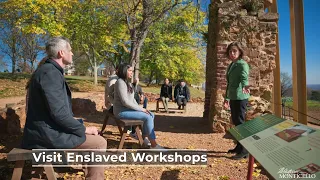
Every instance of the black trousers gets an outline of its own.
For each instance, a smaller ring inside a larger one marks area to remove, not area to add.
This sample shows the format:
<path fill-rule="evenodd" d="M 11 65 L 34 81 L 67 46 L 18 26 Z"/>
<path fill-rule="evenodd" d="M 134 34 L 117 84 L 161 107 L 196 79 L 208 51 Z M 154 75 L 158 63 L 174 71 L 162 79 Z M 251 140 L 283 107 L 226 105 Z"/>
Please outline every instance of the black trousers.
<path fill-rule="evenodd" d="M 242 124 L 245 122 L 246 112 L 247 105 L 248 101 L 248 99 L 244 99 L 246 100 L 230 100 L 230 104 L 231 114 L 232 121 L 235 126 Z M 247 152 L 245 148 L 238 142 L 236 147 L 237 153 L 241 153 L 241 152 L 245 153 Z"/>
<path fill-rule="evenodd" d="M 179 106 L 183 105 L 184 107 L 187 103 L 187 99 L 185 98 L 178 97 L 177 100 L 177 105 Z"/>

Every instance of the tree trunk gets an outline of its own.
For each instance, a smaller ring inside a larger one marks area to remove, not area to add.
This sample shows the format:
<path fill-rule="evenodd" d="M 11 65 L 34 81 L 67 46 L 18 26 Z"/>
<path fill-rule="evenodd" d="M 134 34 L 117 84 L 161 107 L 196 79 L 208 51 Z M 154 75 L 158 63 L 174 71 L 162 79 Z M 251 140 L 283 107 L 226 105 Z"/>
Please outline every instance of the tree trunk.
<path fill-rule="evenodd" d="M 15 56 L 13 56 L 12 61 L 12 74 L 16 73 L 15 72 L 16 63 L 16 59 Z"/>
<path fill-rule="evenodd" d="M 97 68 L 97 63 L 94 51 L 93 50 L 93 54 L 94 68 L 94 85 L 97 85 L 98 84 L 97 77 L 97 72 L 98 66 Z"/>
<path fill-rule="evenodd" d="M 153 14 L 155 11 L 153 4 L 154 1 L 148 0 L 144 0 L 142 1 L 143 9 L 142 15 L 143 19 L 139 26 L 135 26 L 135 24 L 133 28 L 130 28 L 130 25 L 128 25 L 130 33 L 131 45 L 130 59 L 130 63 L 134 68 L 134 77 L 139 77 L 139 71 L 140 65 L 139 67 L 140 61 L 140 56 L 141 48 L 143 44 L 148 33 L 148 30 L 151 25 L 155 22 L 162 18 L 166 12 L 167 12 L 179 4 L 178 1 L 175 0 L 173 5 L 165 8 L 161 10 L 161 11 L 158 15 Z M 154 15 L 157 17 L 153 19 Z"/>
<path fill-rule="evenodd" d="M 152 20 L 152 16 L 148 15 L 137 29 L 131 29 L 131 31 L 130 38 L 132 43 L 131 43 L 130 62 L 131 64 L 134 68 L 134 77 L 139 77 L 140 60 L 140 56 L 141 48 L 145 40 L 148 33 L 148 29 L 151 24 Z M 149 11 L 149 9 L 144 9 L 144 11 Z"/>
<path fill-rule="evenodd" d="M 25 59 L 23 59 L 23 63 L 22 72 L 26 73 L 27 60 Z"/>
<path fill-rule="evenodd" d="M 36 62 L 36 55 L 30 62 L 30 69 L 31 73 L 33 73 L 35 68 L 34 67 L 34 62 Z"/>
<path fill-rule="evenodd" d="M 154 73 L 154 72 L 151 68 L 151 70 L 148 83 L 147 85 L 148 87 L 151 83 L 153 79 Z"/>
<path fill-rule="evenodd" d="M 12 40 L 12 48 L 11 46 L 12 52 L 12 73 L 13 75 L 16 71 L 17 56 L 16 51 L 17 53 L 16 46 L 17 41 L 14 37 Z"/>

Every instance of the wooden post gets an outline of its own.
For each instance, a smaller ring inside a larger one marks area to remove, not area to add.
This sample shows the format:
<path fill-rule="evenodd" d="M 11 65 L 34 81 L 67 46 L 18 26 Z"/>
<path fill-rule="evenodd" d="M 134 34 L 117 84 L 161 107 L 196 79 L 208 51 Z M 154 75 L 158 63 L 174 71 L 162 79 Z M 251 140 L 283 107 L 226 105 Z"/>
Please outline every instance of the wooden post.
<path fill-rule="evenodd" d="M 276 67 L 273 71 L 274 80 L 273 91 L 273 102 L 272 107 L 273 105 L 273 111 L 276 116 L 280 117 L 282 116 L 281 95 L 281 90 L 280 71 L 280 59 L 279 41 L 278 36 L 279 38 L 279 29 L 278 27 L 278 32 L 276 35 L 276 55 L 275 57 Z M 270 12 L 277 13 L 278 13 L 277 0 L 273 0 L 271 5 L 272 6 L 268 8 Z M 278 21 L 277 24 L 278 26 Z"/>
<path fill-rule="evenodd" d="M 291 29 L 292 51 L 292 69 L 293 87 L 292 85 L 293 93 L 293 108 L 299 112 L 294 111 L 293 114 L 294 121 L 307 125 L 307 117 L 301 113 L 307 114 L 307 99 L 306 76 L 306 65 L 305 50 L 304 27 L 303 0 L 289 0 L 290 4 L 290 17 Z"/>

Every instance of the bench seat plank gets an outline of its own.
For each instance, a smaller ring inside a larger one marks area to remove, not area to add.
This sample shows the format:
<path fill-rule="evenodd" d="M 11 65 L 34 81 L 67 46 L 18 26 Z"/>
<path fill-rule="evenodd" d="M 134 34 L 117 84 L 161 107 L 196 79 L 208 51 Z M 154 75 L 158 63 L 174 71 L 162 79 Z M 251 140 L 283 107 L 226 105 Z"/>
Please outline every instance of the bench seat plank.
<path fill-rule="evenodd" d="M 12 149 L 8 154 L 7 157 L 7 161 L 14 161 L 27 160 L 31 160 L 32 158 L 32 150 L 23 149 L 17 148 Z"/>

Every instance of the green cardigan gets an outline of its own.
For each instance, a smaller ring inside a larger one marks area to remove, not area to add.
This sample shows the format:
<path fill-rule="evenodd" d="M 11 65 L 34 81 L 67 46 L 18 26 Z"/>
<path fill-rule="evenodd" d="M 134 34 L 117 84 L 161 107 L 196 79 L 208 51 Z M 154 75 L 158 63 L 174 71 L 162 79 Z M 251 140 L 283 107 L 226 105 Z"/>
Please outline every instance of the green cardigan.
<path fill-rule="evenodd" d="M 242 100 L 250 98 L 250 94 L 244 94 L 242 91 L 243 87 L 249 85 L 248 76 L 249 78 L 249 67 L 247 63 L 243 60 L 242 59 L 230 64 L 228 67 L 226 77 L 227 75 L 227 84 L 226 95 L 226 99 L 235 100 Z"/>

